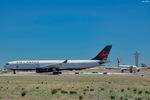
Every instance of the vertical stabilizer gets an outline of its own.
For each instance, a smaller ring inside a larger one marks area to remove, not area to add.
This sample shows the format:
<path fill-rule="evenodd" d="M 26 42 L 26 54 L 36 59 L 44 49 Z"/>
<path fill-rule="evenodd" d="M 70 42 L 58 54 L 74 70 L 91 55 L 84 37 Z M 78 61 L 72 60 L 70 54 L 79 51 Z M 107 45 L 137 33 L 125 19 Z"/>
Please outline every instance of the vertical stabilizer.
<path fill-rule="evenodd" d="M 97 56 L 92 59 L 93 60 L 107 60 L 107 58 L 112 47 L 112 45 L 109 45 L 105 47 Z"/>

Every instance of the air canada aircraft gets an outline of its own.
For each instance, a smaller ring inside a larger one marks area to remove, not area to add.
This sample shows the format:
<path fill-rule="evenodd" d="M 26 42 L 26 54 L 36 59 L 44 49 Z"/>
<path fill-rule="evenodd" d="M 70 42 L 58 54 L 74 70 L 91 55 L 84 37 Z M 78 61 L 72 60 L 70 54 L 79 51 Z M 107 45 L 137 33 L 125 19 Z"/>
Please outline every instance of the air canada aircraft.
<path fill-rule="evenodd" d="M 13 73 L 16 74 L 15 70 L 34 70 L 38 73 L 48 72 L 52 72 L 54 74 L 52 75 L 61 74 L 62 69 L 63 70 L 78 70 L 90 68 L 94 67 L 99 66 L 102 64 L 109 62 L 110 62 L 107 58 L 112 47 L 112 45 L 109 45 L 107 46 L 95 57 L 89 60 L 34 60 L 18 61 L 12 61 L 7 63 L 4 67 L 9 70 L 13 70 Z"/>

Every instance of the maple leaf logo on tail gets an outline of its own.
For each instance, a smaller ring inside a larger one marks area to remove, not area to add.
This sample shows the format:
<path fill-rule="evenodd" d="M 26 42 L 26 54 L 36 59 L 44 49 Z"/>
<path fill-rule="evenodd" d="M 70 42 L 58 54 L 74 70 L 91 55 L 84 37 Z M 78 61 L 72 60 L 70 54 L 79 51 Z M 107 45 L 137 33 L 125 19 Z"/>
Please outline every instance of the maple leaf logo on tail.
<path fill-rule="evenodd" d="M 103 58 L 104 59 L 108 57 L 108 53 L 105 51 L 100 54 L 100 58 Z"/>
<path fill-rule="evenodd" d="M 109 45 L 105 47 L 97 56 L 92 59 L 93 60 L 107 60 L 107 58 L 112 47 L 112 45 Z"/>

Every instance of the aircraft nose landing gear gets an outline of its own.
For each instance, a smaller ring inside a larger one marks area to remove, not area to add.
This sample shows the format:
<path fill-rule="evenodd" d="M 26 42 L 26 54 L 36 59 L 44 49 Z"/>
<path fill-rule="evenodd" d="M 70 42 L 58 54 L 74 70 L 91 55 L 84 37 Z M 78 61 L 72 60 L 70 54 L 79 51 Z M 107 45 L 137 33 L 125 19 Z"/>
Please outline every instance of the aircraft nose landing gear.
<path fill-rule="evenodd" d="M 16 74 L 15 70 L 13 70 L 13 74 Z"/>

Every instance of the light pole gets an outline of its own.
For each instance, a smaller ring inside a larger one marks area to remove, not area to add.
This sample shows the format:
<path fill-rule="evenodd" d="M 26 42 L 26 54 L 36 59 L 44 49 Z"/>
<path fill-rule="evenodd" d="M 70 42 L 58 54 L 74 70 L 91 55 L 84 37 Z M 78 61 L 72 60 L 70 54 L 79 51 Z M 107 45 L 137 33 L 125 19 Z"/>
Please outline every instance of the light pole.
<path fill-rule="evenodd" d="M 136 50 L 135 55 L 135 64 L 138 68 L 138 60 L 139 54 Z"/>

